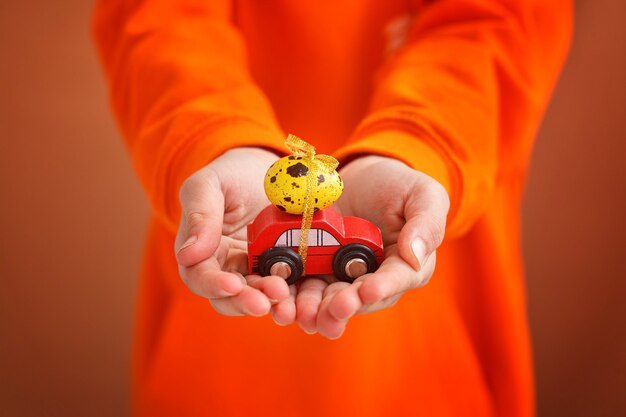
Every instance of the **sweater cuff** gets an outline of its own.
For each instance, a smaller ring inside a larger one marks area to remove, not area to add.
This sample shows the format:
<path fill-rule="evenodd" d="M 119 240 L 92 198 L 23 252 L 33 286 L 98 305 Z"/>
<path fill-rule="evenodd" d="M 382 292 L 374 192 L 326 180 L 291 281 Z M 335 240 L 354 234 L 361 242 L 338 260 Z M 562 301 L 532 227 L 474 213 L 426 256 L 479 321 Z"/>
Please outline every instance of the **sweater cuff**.
<path fill-rule="evenodd" d="M 432 145 L 410 133 L 404 131 L 387 128 L 369 133 L 365 136 L 341 148 L 333 154 L 343 165 L 358 156 L 374 154 L 393 158 L 401 161 L 413 168 L 431 177 L 440 183 L 446 190 L 450 199 L 450 210 L 448 214 L 447 229 L 455 227 L 455 220 L 460 202 L 460 185 L 451 161 Z"/>
<path fill-rule="evenodd" d="M 285 155 L 290 153 L 284 144 L 284 134 L 279 130 L 259 124 L 253 120 L 244 118 L 235 118 L 208 125 L 195 132 L 174 155 L 165 174 L 166 179 L 162 197 L 165 204 L 166 222 L 174 228 L 178 227 L 181 211 L 179 196 L 179 190 L 185 180 L 194 173 L 202 168 L 228 150 L 239 147 L 257 147 L 264 148 L 279 155 Z"/>

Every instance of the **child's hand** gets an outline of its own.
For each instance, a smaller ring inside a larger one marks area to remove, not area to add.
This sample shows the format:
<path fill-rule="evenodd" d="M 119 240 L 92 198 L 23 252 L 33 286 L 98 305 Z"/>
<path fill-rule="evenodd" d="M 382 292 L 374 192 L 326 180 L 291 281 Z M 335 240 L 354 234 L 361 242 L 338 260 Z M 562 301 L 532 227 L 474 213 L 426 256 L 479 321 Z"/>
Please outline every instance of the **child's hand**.
<path fill-rule="evenodd" d="M 343 215 L 351 215 L 367 219 L 381 228 L 385 249 L 385 260 L 376 272 L 359 278 L 352 284 L 336 282 L 329 285 L 318 279 L 310 279 L 301 283 L 296 300 L 299 325 L 308 332 L 319 331 L 324 337 L 337 338 L 342 334 L 349 318 L 356 313 L 367 313 L 394 305 L 404 292 L 410 289 L 423 286 L 428 282 L 434 271 L 436 255 L 435 250 L 443 240 L 447 213 L 449 208 L 449 198 L 444 188 L 430 177 L 396 160 L 378 156 L 367 156 L 351 162 L 340 172 L 345 183 L 344 193 L 336 204 Z"/>
<path fill-rule="evenodd" d="M 258 148 L 236 148 L 225 153 L 187 179 L 181 188 L 180 197 L 182 208 L 181 221 L 176 240 L 175 249 L 181 278 L 193 293 L 208 298 L 213 306 L 219 313 L 232 316 L 241 315 L 261 316 L 270 312 L 271 302 L 275 303 L 272 311 L 276 320 L 284 324 L 295 321 L 295 303 L 285 280 L 276 276 L 262 277 L 251 275 L 245 276 L 247 269 L 247 250 L 246 227 L 268 203 L 263 188 L 263 182 L 266 171 L 278 157 L 272 153 Z"/>

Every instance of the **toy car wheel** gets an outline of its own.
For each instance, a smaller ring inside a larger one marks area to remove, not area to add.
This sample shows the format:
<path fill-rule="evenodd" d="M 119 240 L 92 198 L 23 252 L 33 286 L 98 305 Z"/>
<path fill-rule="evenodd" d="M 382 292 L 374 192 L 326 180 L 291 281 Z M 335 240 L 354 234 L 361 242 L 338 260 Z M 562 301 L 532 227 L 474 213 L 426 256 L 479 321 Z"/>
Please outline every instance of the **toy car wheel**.
<path fill-rule="evenodd" d="M 375 254 L 371 249 L 364 245 L 360 244 L 349 244 L 339 249 L 335 255 L 333 262 L 333 271 L 336 277 L 342 281 L 351 283 L 357 278 L 367 273 L 374 272 L 378 267 Z"/>
<path fill-rule="evenodd" d="M 294 284 L 303 274 L 303 267 L 301 259 L 299 255 L 291 249 L 274 247 L 263 252 L 259 258 L 259 271 L 261 276 L 275 275 L 280 276 L 286 280 L 288 285 Z"/>

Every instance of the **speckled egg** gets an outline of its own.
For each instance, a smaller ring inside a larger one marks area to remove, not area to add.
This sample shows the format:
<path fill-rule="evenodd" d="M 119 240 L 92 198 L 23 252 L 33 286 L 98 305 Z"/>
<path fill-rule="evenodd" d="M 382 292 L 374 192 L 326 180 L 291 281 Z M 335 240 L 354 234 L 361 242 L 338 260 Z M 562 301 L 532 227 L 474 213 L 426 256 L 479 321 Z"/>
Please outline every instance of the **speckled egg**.
<path fill-rule="evenodd" d="M 299 215 L 303 213 L 309 167 L 307 162 L 303 157 L 294 155 L 278 159 L 269 169 L 265 177 L 264 186 L 265 192 L 271 203 L 281 210 L 293 214 Z M 318 172 L 311 195 L 314 209 L 318 210 L 329 206 L 339 198 L 343 190 L 343 182 L 335 169 L 330 172 Z"/>

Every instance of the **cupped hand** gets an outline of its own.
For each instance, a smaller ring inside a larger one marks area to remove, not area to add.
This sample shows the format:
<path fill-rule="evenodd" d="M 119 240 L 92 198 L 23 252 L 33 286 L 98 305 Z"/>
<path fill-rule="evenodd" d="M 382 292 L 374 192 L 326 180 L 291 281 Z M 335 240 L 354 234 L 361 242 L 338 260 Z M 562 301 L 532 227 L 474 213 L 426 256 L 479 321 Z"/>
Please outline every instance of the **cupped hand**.
<path fill-rule="evenodd" d="M 341 336 L 349 319 L 355 314 L 372 312 L 392 306 L 408 290 L 424 286 L 430 279 L 434 271 L 436 259 L 435 250 L 443 240 L 447 215 L 449 208 L 449 199 L 446 191 L 437 181 L 397 160 L 379 156 L 366 156 L 353 161 L 340 171 L 345 185 L 344 193 L 336 204 L 341 214 L 364 218 L 374 223 L 381 229 L 385 250 L 385 259 L 377 271 L 358 278 L 353 284 L 317 279 L 308 279 L 300 284 L 296 299 L 298 325 L 308 332 L 318 332 L 327 338 L 337 338 Z"/>
<path fill-rule="evenodd" d="M 290 289 L 285 280 L 277 276 L 262 277 L 247 274 L 247 250 L 246 227 L 268 203 L 263 190 L 263 182 L 266 171 L 278 157 L 274 154 L 259 148 L 236 148 L 225 153 L 187 179 L 181 187 L 180 198 L 182 209 L 181 220 L 175 243 L 175 250 L 181 278 L 192 292 L 209 300 L 217 312 L 231 316 L 243 315 L 260 316 L 272 311 L 275 320 L 280 323 L 289 323 L 295 321 L 295 287 Z"/>
<path fill-rule="evenodd" d="M 232 316 L 241 315 L 261 316 L 271 312 L 276 323 L 284 325 L 297 321 L 301 328 L 308 333 L 318 332 L 325 337 L 334 338 L 341 336 L 349 319 L 355 314 L 371 312 L 392 306 L 407 290 L 425 285 L 433 274 L 437 249 L 443 238 L 449 202 L 446 191 L 436 181 L 396 160 L 378 156 L 363 157 L 351 162 L 341 172 L 346 188 L 337 205 L 340 213 L 368 219 L 381 228 L 385 249 L 385 260 L 376 272 L 362 276 L 353 283 L 333 282 L 332 278 L 306 278 L 295 285 L 288 286 L 283 278 L 276 276 L 263 277 L 247 274 L 247 250 L 246 227 L 268 203 L 263 190 L 263 179 L 268 168 L 278 157 L 272 153 L 258 148 L 237 148 L 227 152 L 188 178 L 181 188 L 180 197 L 182 208 L 181 221 L 176 240 L 175 249 L 181 278 L 193 293 L 208 299 L 219 313 Z"/>

